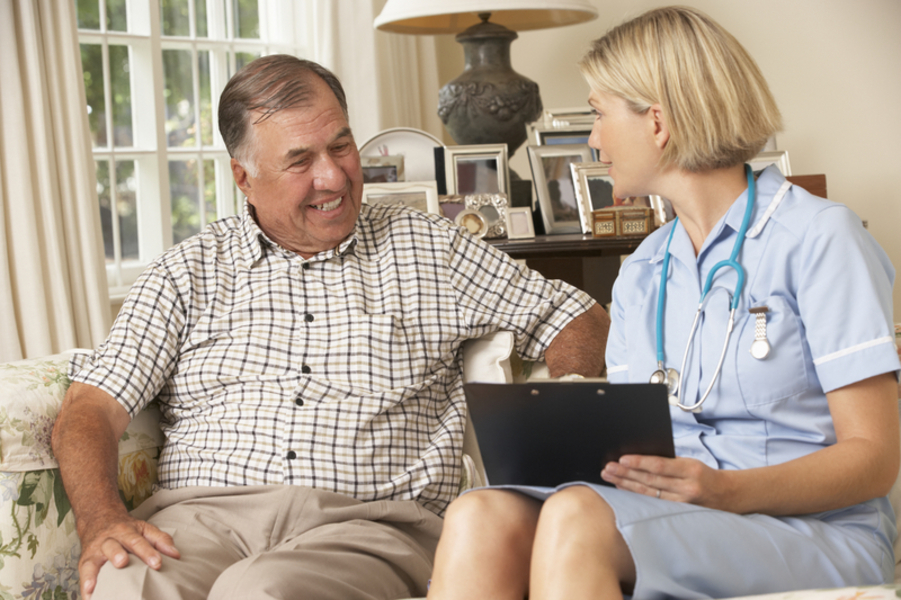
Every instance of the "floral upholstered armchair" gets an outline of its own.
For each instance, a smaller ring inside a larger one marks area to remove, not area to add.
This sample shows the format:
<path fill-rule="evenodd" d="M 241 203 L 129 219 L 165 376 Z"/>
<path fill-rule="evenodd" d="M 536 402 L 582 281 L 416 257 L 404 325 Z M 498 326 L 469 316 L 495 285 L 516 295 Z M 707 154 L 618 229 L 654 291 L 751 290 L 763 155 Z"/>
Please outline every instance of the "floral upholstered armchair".
<path fill-rule="evenodd" d="M 79 597 L 77 567 L 80 550 L 74 519 L 50 445 L 52 427 L 69 383 L 66 371 L 72 352 L 0 365 L 0 599 L 71 600 Z M 158 425 L 160 411 L 152 405 L 132 421 L 119 443 L 119 488 L 122 499 L 131 510 L 148 497 L 157 478 L 156 465 L 164 438 Z"/>
<path fill-rule="evenodd" d="M 67 368 L 70 357 L 80 349 L 37 359 L 0 364 L 0 600 L 74 600 L 80 597 L 77 567 L 81 552 L 74 518 L 50 444 L 51 431 L 69 383 Z M 160 412 L 153 402 L 131 422 L 119 443 L 119 464 L 118 485 L 121 498 L 130 510 L 148 498 L 157 479 L 157 465 L 164 439 L 159 426 Z M 510 356 L 513 344 L 511 333 L 501 332 L 467 344 L 463 355 L 473 357 L 464 367 L 464 379 L 511 381 Z M 464 470 L 460 490 L 484 484 L 485 480 L 481 458 L 472 428 L 468 426 L 464 443 Z"/>

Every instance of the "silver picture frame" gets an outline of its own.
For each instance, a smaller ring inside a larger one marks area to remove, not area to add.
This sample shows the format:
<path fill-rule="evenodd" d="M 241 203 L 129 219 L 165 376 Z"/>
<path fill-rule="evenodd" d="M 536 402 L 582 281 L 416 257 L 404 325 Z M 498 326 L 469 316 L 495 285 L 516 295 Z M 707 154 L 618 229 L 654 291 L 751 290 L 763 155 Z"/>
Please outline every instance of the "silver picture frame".
<path fill-rule="evenodd" d="M 363 173 L 364 183 L 386 183 L 401 182 L 405 181 L 404 168 L 404 155 L 392 155 L 390 156 L 360 156 Z"/>
<path fill-rule="evenodd" d="M 507 221 L 506 217 L 509 206 L 508 198 L 506 194 L 497 193 L 495 194 L 472 194 L 464 196 L 465 208 L 476 210 L 482 214 L 488 226 L 487 230 L 483 237 L 487 239 L 501 238 L 507 236 Z"/>
<path fill-rule="evenodd" d="M 748 162 L 754 172 L 758 172 L 773 164 L 777 166 L 783 175 L 787 177 L 792 175 L 789 158 L 788 151 L 780 151 L 764 151 L 757 154 L 753 159 Z"/>
<path fill-rule="evenodd" d="M 561 145 L 531 145 L 527 147 L 532 176 L 537 198 L 537 206 L 541 214 L 542 222 L 546 234 L 571 233 L 581 233 L 582 229 L 580 208 L 576 197 L 575 184 L 570 164 L 591 162 L 591 150 L 587 144 L 563 144 Z"/>
<path fill-rule="evenodd" d="M 523 239 L 535 237 L 535 231 L 532 216 L 532 210 L 528 207 L 509 207 L 506 214 L 507 232 L 508 239 Z"/>
<path fill-rule="evenodd" d="M 400 182 L 363 184 L 363 192 L 362 203 L 370 205 L 401 205 L 410 206 L 427 213 L 440 214 L 440 209 L 438 200 L 437 185 L 436 181 L 425 181 L 421 182 Z"/>
<path fill-rule="evenodd" d="M 507 144 L 479 144 L 471 145 L 448 146 L 444 148 L 444 158 L 446 189 L 447 195 L 462 194 L 460 195 L 491 193 L 509 194 L 509 173 Z"/>

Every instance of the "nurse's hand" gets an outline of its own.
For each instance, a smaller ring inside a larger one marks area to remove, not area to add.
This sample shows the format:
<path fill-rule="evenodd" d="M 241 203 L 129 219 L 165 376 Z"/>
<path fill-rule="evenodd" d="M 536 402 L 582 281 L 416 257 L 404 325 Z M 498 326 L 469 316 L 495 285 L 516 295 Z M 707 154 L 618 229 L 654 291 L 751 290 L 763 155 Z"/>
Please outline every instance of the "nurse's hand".
<path fill-rule="evenodd" d="M 687 458 L 666 458 L 654 456 L 623 455 L 618 462 L 609 462 L 600 474 L 603 479 L 621 489 L 669 500 L 695 504 L 711 508 L 728 509 L 725 503 L 728 472 L 714 470 L 698 460 Z"/>

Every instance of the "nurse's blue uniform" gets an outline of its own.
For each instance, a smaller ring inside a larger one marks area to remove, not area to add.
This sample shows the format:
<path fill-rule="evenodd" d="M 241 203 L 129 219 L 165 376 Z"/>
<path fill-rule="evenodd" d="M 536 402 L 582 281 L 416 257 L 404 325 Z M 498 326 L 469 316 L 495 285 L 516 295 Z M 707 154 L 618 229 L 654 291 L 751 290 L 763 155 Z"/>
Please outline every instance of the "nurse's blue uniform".
<path fill-rule="evenodd" d="M 814 452 L 837 441 L 824 393 L 899 368 L 892 318 L 893 266 L 854 213 L 842 205 L 818 198 L 795 186 L 779 197 L 785 179 L 774 166 L 759 175 L 751 225 L 738 259 L 747 275 L 722 373 L 699 414 L 671 407 L 676 453 L 720 469 L 744 469 L 778 464 Z M 633 554 L 638 574 L 633 598 L 717 598 L 803 589 L 892 582 L 894 563 L 892 544 L 896 534 L 892 507 L 884 497 L 844 509 L 795 517 L 739 515 L 591 484 L 614 509 L 618 527 Z M 656 368 L 656 308 L 666 243 L 672 222 L 652 233 L 624 263 L 613 290 L 612 323 L 606 354 L 609 381 L 646 383 Z M 746 190 L 713 229 L 697 256 L 681 223 L 675 225 L 667 282 L 663 338 L 667 368 L 680 368 L 691 325 L 709 269 L 730 255 L 748 201 Z M 681 402 L 688 405 L 699 400 L 720 357 L 736 275 L 733 269 L 720 269 L 715 276 L 711 297 L 694 342 Z M 755 337 L 755 317 L 748 309 L 766 305 L 766 334 L 772 350 L 760 361 L 749 353 Z M 554 490 L 516 488 L 543 500 Z"/>

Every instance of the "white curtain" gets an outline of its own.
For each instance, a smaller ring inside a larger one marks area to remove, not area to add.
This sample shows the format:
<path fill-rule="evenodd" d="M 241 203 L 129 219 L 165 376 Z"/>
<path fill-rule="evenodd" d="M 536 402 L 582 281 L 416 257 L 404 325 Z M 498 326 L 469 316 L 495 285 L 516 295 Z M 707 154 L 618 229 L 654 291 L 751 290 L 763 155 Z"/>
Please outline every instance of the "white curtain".
<path fill-rule="evenodd" d="M 76 347 L 92 348 L 102 342 L 110 328 L 110 311 L 99 213 L 78 41 L 74 2 L 53 0 L 0 0 L 0 362 L 37 357 Z"/>
<path fill-rule="evenodd" d="M 437 114 L 438 83 L 434 37 L 380 32 L 374 29 L 373 22 L 386 0 L 314 0 L 315 20 L 313 47 L 314 59 L 334 71 L 341 80 L 347 94 L 351 125 L 357 142 L 361 144 L 374 134 L 391 127 L 411 127 L 427 131 L 440 139 L 443 126 Z"/>

